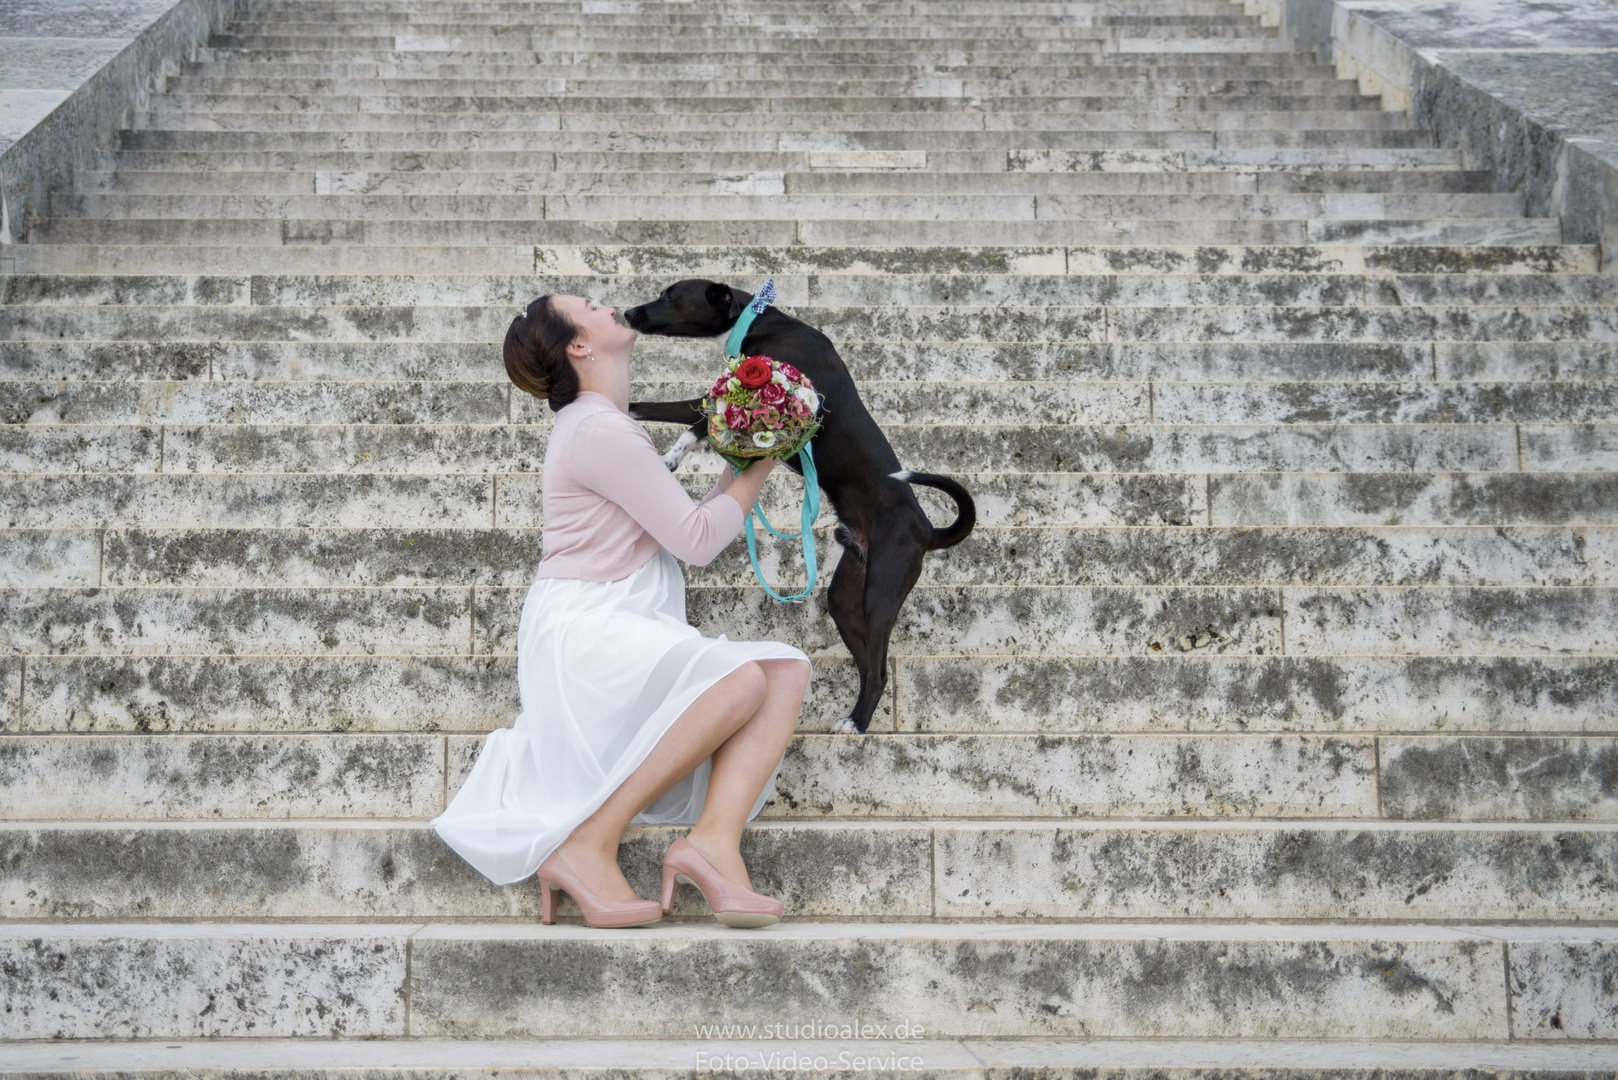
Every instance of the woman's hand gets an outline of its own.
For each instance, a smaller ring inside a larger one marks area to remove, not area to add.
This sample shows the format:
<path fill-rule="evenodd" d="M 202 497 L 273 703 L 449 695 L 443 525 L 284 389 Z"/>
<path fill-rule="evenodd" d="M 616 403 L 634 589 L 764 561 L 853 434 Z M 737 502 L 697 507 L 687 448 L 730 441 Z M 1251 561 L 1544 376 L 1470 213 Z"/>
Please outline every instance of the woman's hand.
<path fill-rule="evenodd" d="M 722 491 L 734 498 L 747 512 L 754 505 L 770 472 L 774 467 L 779 459 L 772 457 L 768 457 L 755 460 L 739 474 L 734 476 Z"/>

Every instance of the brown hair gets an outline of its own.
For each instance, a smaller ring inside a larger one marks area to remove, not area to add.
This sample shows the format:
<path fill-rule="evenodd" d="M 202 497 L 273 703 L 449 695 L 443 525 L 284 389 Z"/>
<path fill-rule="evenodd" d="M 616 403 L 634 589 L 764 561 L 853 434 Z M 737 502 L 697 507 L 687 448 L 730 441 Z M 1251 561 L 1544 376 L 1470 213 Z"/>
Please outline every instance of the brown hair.
<path fill-rule="evenodd" d="M 574 401 L 579 391 L 578 375 L 566 353 L 567 346 L 575 339 L 579 328 L 553 304 L 553 295 L 545 295 L 534 300 L 523 313 L 514 318 L 508 330 L 503 347 L 503 357 L 509 379 L 520 389 L 547 402 L 554 413 Z"/>

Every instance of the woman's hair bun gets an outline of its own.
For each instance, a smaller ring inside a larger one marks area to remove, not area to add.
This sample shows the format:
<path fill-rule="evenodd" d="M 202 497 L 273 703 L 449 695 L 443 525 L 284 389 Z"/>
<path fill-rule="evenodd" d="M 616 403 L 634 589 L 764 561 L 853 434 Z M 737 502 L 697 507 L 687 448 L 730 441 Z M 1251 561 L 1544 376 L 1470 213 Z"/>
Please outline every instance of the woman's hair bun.
<path fill-rule="evenodd" d="M 525 312 L 515 317 L 509 327 L 503 347 L 503 358 L 508 376 L 514 385 L 535 397 L 546 400 L 553 412 L 562 409 L 577 397 L 579 386 L 577 374 L 566 353 L 567 346 L 577 337 L 577 327 L 554 303 L 554 295 L 544 295 L 531 302 Z"/>

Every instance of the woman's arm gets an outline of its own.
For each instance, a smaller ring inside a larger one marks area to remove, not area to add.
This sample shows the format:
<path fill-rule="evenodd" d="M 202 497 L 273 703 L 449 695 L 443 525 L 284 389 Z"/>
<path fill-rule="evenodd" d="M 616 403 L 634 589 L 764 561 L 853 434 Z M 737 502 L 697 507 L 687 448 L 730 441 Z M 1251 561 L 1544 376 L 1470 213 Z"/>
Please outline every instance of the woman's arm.
<path fill-rule="evenodd" d="M 636 522 L 679 559 L 697 565 L 706 565 L 737 535 L 769 469 L 756 464 L 696 505 L 676 478 L 666 469 L 645 430 L 627 416 L 602 412 L 585 418 L 574 431 L 570 458 L 571 472 L 583 483 L 624 509 Z"/>

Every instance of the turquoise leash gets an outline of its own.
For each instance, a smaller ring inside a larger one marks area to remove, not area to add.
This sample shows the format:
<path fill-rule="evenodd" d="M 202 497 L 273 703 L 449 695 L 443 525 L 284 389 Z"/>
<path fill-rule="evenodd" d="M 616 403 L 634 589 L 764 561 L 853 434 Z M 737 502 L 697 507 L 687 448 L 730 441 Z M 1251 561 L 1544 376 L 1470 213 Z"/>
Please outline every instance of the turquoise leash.
<path fill-rule="evenodd" d="M 782 533 L 772 526 L 757 501 L 743 520 L 750 560 L 757 580 L 772 599 L 782 603 L 799 602 L 808 597 L 815 587 L 817 576 L 817 557 L 812 527 L 820 512 L 820 495 L 817 472 L 810 443 L 806 442 L 798 454 L 805 484 L 805 494 L 800 517 L 800 532 L 795 534 Z M 781 539 L 801 539 L 803 555 L 807 573 L 807 585 L 803 591 L 790 597 L 784 597 L 775 592 L 764 578 L 759 564 L 754 526 L 755 516 L 770 534 Z M 752 323 L 775 297 L 773 274 L 741 314 L 728 337 L 725 349 L 727 356 L 739 360 L 742 356 L 741 346 Z M 735 469 L 735 476 L 743 470 Z"/>

